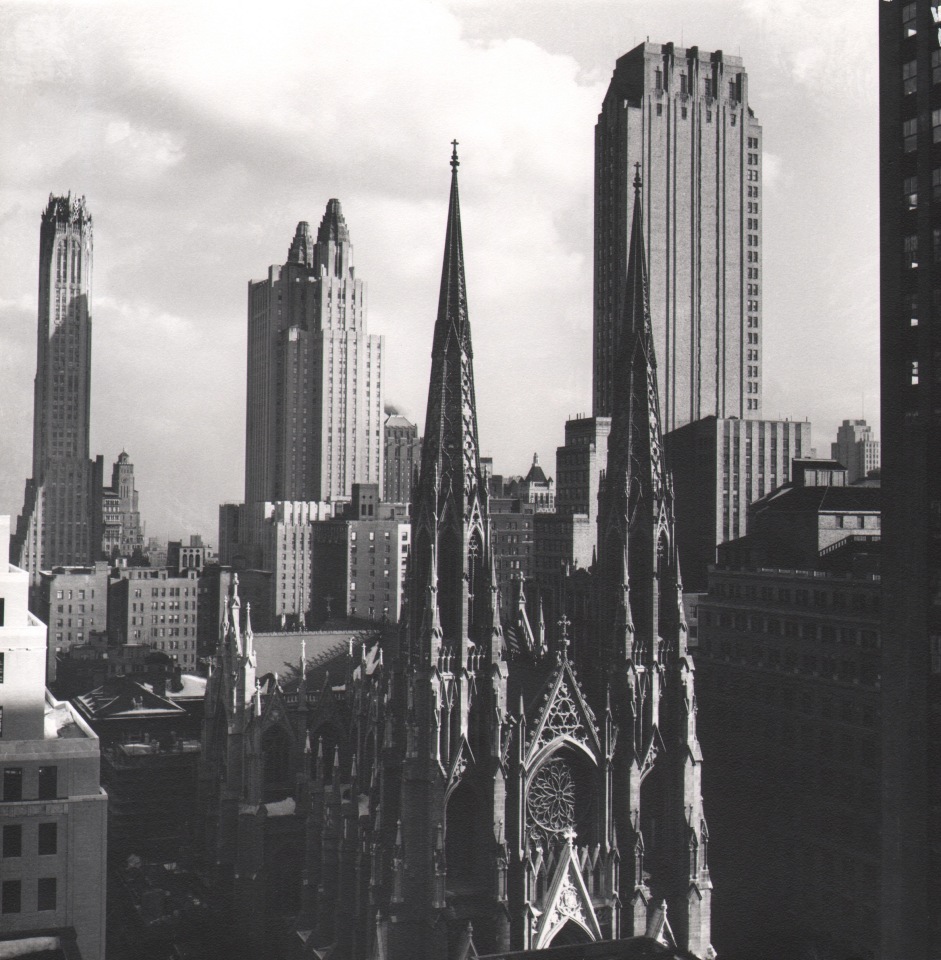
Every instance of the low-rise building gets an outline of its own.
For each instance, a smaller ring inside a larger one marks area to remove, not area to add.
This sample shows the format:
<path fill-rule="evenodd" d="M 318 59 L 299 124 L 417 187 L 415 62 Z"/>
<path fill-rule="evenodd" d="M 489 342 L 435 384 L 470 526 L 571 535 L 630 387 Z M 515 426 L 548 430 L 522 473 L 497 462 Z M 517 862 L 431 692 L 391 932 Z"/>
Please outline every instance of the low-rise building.
<path fill-rule="evenodd" d="M 691 591 L 706 590 L 708 566 L 715 562 L 717 544 L 746 535 L 748 506 L 789 481 L 792 459 L 811 456 L 811 424 L 806 421 L 784 420 L 746 420 L 710 416 L 687 424 L 665 435 L 664 442 L 668 464 L 673 476 L 675 499 L 677 545 L 680 553 L 684 588 Z"/>
<path fill-rule="evenodd" d="M 186 671 L 196 667 L 196 651 L 198 596 L 198 578 L 195 570 L 187 571 L 185 575 L 175 576 L 167 569 L 117 567 L 109 584 L 108 601 L 108 635 L 113 643 L 144 643 L 159 651 L 165 652 Z"/>
<path fill-rule="evenodd" d="M 38 594 L 38 615 L 48 626 L 47 682 L 52 683 L 56 680 L 56 656 L 67 651 L 73 646 L 85 644 L 93 633 L 107 630 L 107 604 L 110 567 L 106 562 L 100 561 L 90 566 L 56 567 L 48 571 L 42 571 Z"/>
<path fill-rule="evenodd" d="M 167 547 L 167 567 L 179 576 L 189 570 L 194 570 L 199 574 L 210 560 L 214 559 L 210 547 L 203 542 L 201 535 L 195 534 L 189 536 L 188 544 L 181 541 L 169 541 Z"/>
<path fill-rule="evenodd" d="M 3 773 L 0 800 L 0 930 L 4 939 L 42 933 L 68 940 L 72 929 L 83 960 L 105 960 L 107 797 L 99 785 L 100 745 L 93 731 L 70 705 L 56 700 L 45 687 L 47 652 L 46 626 L 28 610 L 29 575 L 11 564 L 4 564 L 0 574 L 0 767 Z M 9 555 L 9 517 L 0 517 L 0 558 Z"/>

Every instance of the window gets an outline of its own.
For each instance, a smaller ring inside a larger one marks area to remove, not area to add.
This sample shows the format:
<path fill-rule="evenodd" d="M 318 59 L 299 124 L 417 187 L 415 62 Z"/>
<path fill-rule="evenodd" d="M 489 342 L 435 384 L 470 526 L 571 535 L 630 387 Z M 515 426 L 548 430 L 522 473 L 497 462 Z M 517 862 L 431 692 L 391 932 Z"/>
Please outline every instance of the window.
<path fill-rule="evenodd" d="M 759 178 L 758 175 L 758 171 L 754 169 L 749 169 L 747 172 L 747 177 L 748 181 L 753 182 L 757 182 Z"/>
<path fill-rule="evenodd" d="M 55 877 L 49 877 L 45 878 L 39 878 L 37 884 L 37 909 L 40 911 L 51 911 L 56 909 L 57 889 L 57 881 Z"/>
<path fill-rule="evenodd" d="M 909 210 L 914 210 L 917 206 L 917 177 L 906 177 L 903 181 L 903 200 Z"/>
<path fill-rule="evenodd" d="M 903 238 L 904 260 L 912 269 L 918 267 L 918 239 L 917 235 L 910 235 Z"/>
<path fill-rule="evenodd" d="M 655 69 L 655 90 L 658 92 L 662 92 L 663 88 L 663 71 L 660 69 Z"/>
<path fill-rule="evenodd" d="M 901 15 L 902 25 L 902 33 L 904 39 L 916 35 L 916 27 L 917 7 L 916 3 L 912 2 L 902 7 Z"/>
<path fill-rule="evenodd" d="M 931 116 L 932 122 L 932 139 L 934 143 L 941 142 L 941 109 L 934 109 Z"/>
<path fill-rule="evenodd" d="M 687 82 L 687 78 L 686 74 L 680 74 L 680 93 L 685 96 L 688 92 Z"/>
<path fill-rule="evenodd" d="M 915 93 L 917 89 L 917 60 L 912 60 L 902 64 L 903 94 L 908 95 Z"/>
<path fill-rule="evenodd" d="M 22 856 L 22 826 L 17 824 L 3 826 L 3 837 L 2 858 L 16 858 Z"/>
<path fill-rule="evenodd" d="M 659 103 L 657 104 L 656 105 L 656 113 L 657 117 L 662 116 L 663 109 L 663 105 Z"/>
<path fill-rule="evenodd" d="M 57 766 L 39 767 L 38 784 L 38 799 L 42 800 L 53 799 L 57 797 Z"/>
<path fill-rule="evenodd" d="M 23 771 L 21 767 L 8 767 L 4 769 L 4 778 L 3 801 L 20 801 L 22 798 L 22 789 Z"/>
<path fill-rule="evenodd" d="M 917 119 L 912 119 L 904 121 L 902 125 L 903 143 L 904 152 L 908 153 L 916 151 L 917 145 Z"/>
<path fill-rule="evenodd" d="M 941 83 L 941 50 L 934 50 L 931 57 L 932 73 L 932 83 L 935 84 Z"/>
<path fill-rule="evenodd" d="M 688 114 L 688 110 L 686 106 L 681 107 L 681 118 L 685 120 L 686 119 L 687 119 Z"/>
<path fill-rule="evenodd" d="M 8 880 L 3 882 L 2 887 L 2 902 L 0 902 L 0 910 L 3 914 L 18 913 L 21 911 L 21 880 Z"/>

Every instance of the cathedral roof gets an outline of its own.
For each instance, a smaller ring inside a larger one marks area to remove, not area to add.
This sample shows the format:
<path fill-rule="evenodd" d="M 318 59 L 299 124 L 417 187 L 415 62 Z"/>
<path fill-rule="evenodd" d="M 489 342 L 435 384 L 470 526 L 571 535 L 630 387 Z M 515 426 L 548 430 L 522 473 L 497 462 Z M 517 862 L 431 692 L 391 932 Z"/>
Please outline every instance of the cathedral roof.
<path fill-rule="evenodd" d="M 684 950 L 664 945 L 651 937 L 643 936 L 620 940 L 608 940 L 591 943 L 553 947 L 537 950 L 528 950 L 480 956 L 480 960 L 696 960 L 694 955 Z"/>

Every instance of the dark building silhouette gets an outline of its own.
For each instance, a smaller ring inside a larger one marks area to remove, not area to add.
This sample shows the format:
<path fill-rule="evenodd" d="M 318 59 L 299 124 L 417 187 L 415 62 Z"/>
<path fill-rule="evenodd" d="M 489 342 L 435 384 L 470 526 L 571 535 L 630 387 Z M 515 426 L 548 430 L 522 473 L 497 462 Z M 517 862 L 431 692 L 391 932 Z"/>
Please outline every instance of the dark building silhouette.
<path fill-rule="evenodd" d="M 554 643 L 521 606 L 511 632 L 501 622 L 488 489 L 480 466 L 470 328 L 466 296 L 455 148 L 446 240 L 419 479 L 412 497 L 412 535 L 404 624 L 378 637 L 350 637 L 349 648 L 308 670 L 304 650 L 298 667 L 259 676 L 259 653 L 248 616 L 243 624 L 236 581 L 208 683 L 200 786 L 205 848 L 226 917 L 232 951 L 253 957 L 417 958 L 464 958 L 573 946 L 572 956 L 714 956 L 710 942 L 711 887 L 700 788 L 702 757 L 695 731 L 696 709 L 673 527 L 673 489 L 663 463 L 638 178 L 627 286 L 618 351 L 619 388 L 599 514 L 600 559 L 592 593 L 597 603 L 574 647 L 564 622 Z"/>
<path fill-rule="evenodd" d="M 714 917 L 716 935 L 728 960 L 766 956 L 871 957 L 879 936 L 879 850 L 874 841 L 880 830 L 879 643 L 881 609 L 879 488 L 844 485 L 846 470 L 830 461 L 794 461 L 792 481 L 750 506 L 747 535 L 721 545 L 709 575 L 708 592 L 698 598 L 697 684 L 708 708 L 700 731 L 710 761 L 703 778 L 713 812 L 711 822 L 717 853 L 712 862 L 716 882 L 729 899 Z"/>
<path fill-rule="evenodd" d="M 938 6 L 928 1 L 880 3 L 880 213 L 882 472 L 884 539 L 884 595 L 882 665 L 883 721 L 882 948 L 885 956 L 923 960 L 941 955 L 941 341 L 939 335 L 941 300 L 941 175 L 939 171 L 941 54 L 938 39 Z"/>

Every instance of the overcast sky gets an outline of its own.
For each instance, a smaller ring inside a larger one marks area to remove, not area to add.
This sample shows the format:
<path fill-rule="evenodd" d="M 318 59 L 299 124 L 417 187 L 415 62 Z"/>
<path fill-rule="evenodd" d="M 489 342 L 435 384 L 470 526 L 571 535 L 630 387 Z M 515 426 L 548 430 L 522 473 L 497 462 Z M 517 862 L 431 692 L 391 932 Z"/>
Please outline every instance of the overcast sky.
<path fill-rule="evenodd" d="M 0 0 L 0 513 L 18 514 L 30 468 L 39 221 L 49 192 L 85 194 L 95 222 L 91 448 L 110 464 L 124 447 L 133 459 L 148 534 L 175 537 L 198 531 L 217 544 L 217 504 L 243 496 L 247 282 L 283 260 L 298 220 L 318 225 L 328 199 L 339 197 L 350 229 L 357 274 L 368 282 L 368 330 L 386 336 L 386 400 L 420 423 L 424 412 L 448 196 L 450 139 L 460 140 L 462 215 L 482 450 L 502 473 L 525 472 L 535 450 L 551 474 L 567 417 L 591 411 L 593 127 L 617 57 L 647 38 L 741 55 L 750 78 L 750 102 L 764 130 L 764 415 L 811 419 L 817 453 L 827 454 L 839 421 L 862 414 L 878 427 L 877 4 L 839 0 L 497 0 L 257 3 L 25 3 Z"/>

